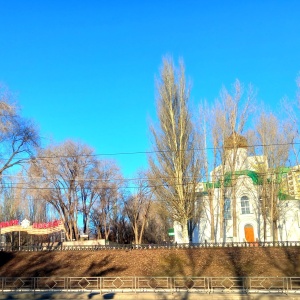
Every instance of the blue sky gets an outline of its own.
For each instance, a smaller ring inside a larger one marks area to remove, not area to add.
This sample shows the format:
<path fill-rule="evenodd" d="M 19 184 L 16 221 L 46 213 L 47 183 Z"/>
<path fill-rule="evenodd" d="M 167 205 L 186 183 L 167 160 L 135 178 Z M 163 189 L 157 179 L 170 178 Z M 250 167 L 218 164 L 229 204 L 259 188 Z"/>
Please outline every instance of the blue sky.
<path fill-rule="evenodd" d="M 223 85 L 230 86 L 236 78 L 246 84 L 251 83 L 258 89 L 258 98 L 275 110 L 284 96 L 294 99 L 296 90 L 295 79 L 300 70 L 300 30 L 300 1 L 195 1 L 100 1 L 64 1 L 0 0 L 0 80 L 15 94 L 24 116 L 34 119 L 38 125 L 45 145 L 52 140 L 58 142 L 70 138 L 84 142 L 94 148 L 96 153 L 113 153 L 145 151 L 150 149 L 148 126 L 149 118 L 155 119 L 155 77 L 159 72 L 163 56 L 170 53 L 176 62 L 181 56 L 185 62 L 187 74 L 193 85 L 191 98 L 195 108 L 201 100 L 214 101 Z M 133 176 L 136 170 L 147 165 L 145 155 L 114 155 L 126 177 Z"/>

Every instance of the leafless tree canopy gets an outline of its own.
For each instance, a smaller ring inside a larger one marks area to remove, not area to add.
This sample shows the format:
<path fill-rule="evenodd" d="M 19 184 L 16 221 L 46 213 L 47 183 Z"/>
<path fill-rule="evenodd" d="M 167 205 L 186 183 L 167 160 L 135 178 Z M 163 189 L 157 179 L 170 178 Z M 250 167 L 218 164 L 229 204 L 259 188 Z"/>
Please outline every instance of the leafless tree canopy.
<path fill-rule="evenodd" d="M 269 221 L 272 234 L 274 240 L 278 240 L 278 233 L 277 229 L 279 220 L 283 212 L 282 207 L 286 204 L 278 202 L 278 196 L 282 189 L 282 184 L 281 180 L 283 169 L 289 165 L 289 159 L 293 141 L 295 137 L 295 131 L 293 128 L 293 124 L 289 121 L 281 121 L 273 114 L 262 111 L 256 123 L 255 129 L 256 135 L 256 143 L 255 152 L 258 154 L 262 154 L 267 160 L 267 164 L 257 164 L 257 171 L 260 175 L 262 179 L 262 183 L 260 187 L 261 203 L 261 210 L 264 223 L 263 230 L 263 238 L 266 239 L 266 228 Z"/>
<path fill-rule="evenodd" d="M 148 225 L 149 217 L 152 201 L 152 196 L 153 192 L 151 190 L 148 183 L 146 172 L 140 171 L 137 178 L 134 182 L 135 186 L 134 190 L 124 200 L 124 210 L 129 220 L 133 230 L 135 240 L 135 244 L 141 244 L 145 230 L 146 226 Z"/>
<path fill-rule="evenodd" d="M 12 96 L 8 90 L 1 86 L 0 87 L 0 179 L 1 183 L 0 192 L 1 197 L 0 204 L 0 216 L 2 221 L 6 220 L 23 218 L 25 213 L 29 211 L 30 205 L 21 197 L 23 184 L 16 186 L 18 180 L 12 176 L 20 173 L 20 166 L 25 169 L 29 161 L 35 154 L 39 145 L 39 135 L 36 126 L 32 121 L 25 118 L 20 115 L 19 107 L 16 104 L 12 103 Z"/>
<path fill-rule="evenodd" d="M 7 170 L 16 165 L 23 165 L 28 162 L 28 158 L 34 155 L 37 147 L 39 146 L 39 135 L 36 127 L 32 121 L 20 116 L 18 107 L 11 103 L 11 96 L 8 91 L 2 88 L 0 91 L 0 176 Z"/>
<path fill-rule="evenodd" d="M 52 146 L 40 151 L 37 159 L 33 160 L 30 169 L 31 180 L 30 181 L 33 188 L 33 194 L 36 198 L 45 200 L 55 208 L 61 218 L 64 222 L 68 239 L 79 239 L 79 233 L 78 225 L 79 217 L 81 213 L 83 220 L 83 229 L 84 233 L 88 233 L 91 213 L 95 211 L 95 205 L 101 206 L 108 205 L 109 198 L 108 193 L 115 191 L 112 180 L 116 178 L 116 167 L 112 164 L 110 164 L 97 160 L 92 149 L 84 144 L 67 141 L 62 144 L 57 146 Z"/>
<path fill-rule="evenodd" d="M 121 213 L 121 201 L 123 193 L 122 187 L 123 183 L 123 179 L 120 173 L 120 171 L 116 164 L 111 161 L 99 161 L 98 173 L 97 176 L 100 180 L 92 190 L 94 191 L 95 195 L 95 200 L 92 206 L 90 204 L 90 208 L 91 218 L 92 224 L 96 232 L 98 238 L 104 237 L 107 241 L 110 235 L 117 224 L 118 218 Z M 85 215 L 89 216 L 88 211 Z"/>
<path fill-rule="evenodd" d="M 223 214 L 224 208 L 224 204 L 226 193 L 230 192 L 232 198 L 233 232 L 233 237 L 237 237 L 236 210 L 236 193 L 235 180 L 233 177 L 233 185 L 229 192 L 224 185 L 225 174 L 229 172 L 233 174 L 236 168 L 238 151 L 240 142 L 238 140 L 245 130 L 245 127 L 250 117 L 254 110 L 255 94 L 252 87 L 250 85 L 245 94 L 243 86 L 237 79 L 233 86 L 233 91 L 231 92 L 224 87 L 222 88 L 219 99 L 218 98 L 213 108 L 210 122 L 211 126 L 211 136 L 214 149 L 214 154 L 213 158 L 214 162 L 214 166 L 221 165 L 217 174 L 213 174 L 212 181 L 220 180 L 221 186 L 218 203 L 220 214 L 219 218 L 221 234 L 225 240 L 225 235 L 223 232 L 225 231 L 226 221 Z M 210 203 L 211 220 L 214 219 L 213 213 L 214 209 Z M 231 139 L 230 152 L 225 142 Z M 213 239 L 214 233 L 214 229 L 211 225 L 211 236 Z M 209 191 L 209 194 L 213 194 L 213 191 Z"/>
<path fill-rule="evenodd" d="M 157 84 L 157 108 L 158 124 L 150 128 L 153 139 L 153 149 L 155 152 L 155 157 L 150 156 L 149 161 L 151 172 L 149 179 L 154 187 L 154 192 L 158 200 L 165 204 L 173 219 L 181 225 L 183 230 L 183 237 L 188 243 L 188 221 L 192 219 L 195 211 L 196 193 L 196 188 L 200 175 L 200 160 L 197 154 L 197 137 L 194 130 L 188 105 L 190 91 L 186 84 L 183 62 L 180 65 L 179 70 L 175 69 L 174 65 L 171 59 L 164 59 L 159 80 Z"/>

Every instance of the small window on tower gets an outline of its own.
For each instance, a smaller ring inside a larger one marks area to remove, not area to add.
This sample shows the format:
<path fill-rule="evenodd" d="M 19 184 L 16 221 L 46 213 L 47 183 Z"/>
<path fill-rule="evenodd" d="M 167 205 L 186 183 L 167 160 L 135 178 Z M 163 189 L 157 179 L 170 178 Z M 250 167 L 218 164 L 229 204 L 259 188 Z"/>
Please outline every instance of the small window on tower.
<path fill-rule="evenodd" d="M 241 199 L 241 213 L 244 214 L 250 214 L 250 209 L 249 198 L 247 196 L 243 196 Z"/>

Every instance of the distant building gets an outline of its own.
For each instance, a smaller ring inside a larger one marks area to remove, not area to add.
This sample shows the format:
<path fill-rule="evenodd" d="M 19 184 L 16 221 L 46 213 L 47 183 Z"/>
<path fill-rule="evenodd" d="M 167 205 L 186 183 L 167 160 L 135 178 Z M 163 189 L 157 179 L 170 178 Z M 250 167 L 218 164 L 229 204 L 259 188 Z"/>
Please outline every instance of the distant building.
<path fill-rule="evenodd" d="M 248 146 L 246 138 L 235 133 L 225 141 L 225 152 L 223 164 L 215 168 L 211 173 L 211 182 L 205 182 L 199 183 L 199 199 L 202 209 L 201 217 L 193 233 L 193 243 L 212 242 L 238 242 L 273 241 L 273 229 L 278 241 L 300 241 L 300 166 L 273 169 L 268 166 L 268 159 L 264 156 L 248 156 Z M 181 244 L 181 227 L 174 223 L 175 241 Z M 233 210 L 234 202 L 237 209 Z"/>

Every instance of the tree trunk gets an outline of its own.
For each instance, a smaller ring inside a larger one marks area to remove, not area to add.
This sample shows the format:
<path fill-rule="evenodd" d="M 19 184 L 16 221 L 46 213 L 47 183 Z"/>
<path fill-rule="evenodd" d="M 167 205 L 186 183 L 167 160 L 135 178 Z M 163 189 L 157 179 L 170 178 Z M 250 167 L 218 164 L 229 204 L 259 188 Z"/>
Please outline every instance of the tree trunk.
<path fill-rule="evenodd" d="M 263 217 L 263 235 L 264 243 L 266 240 L 267 230 L 266 226 L 267 228 L 267 222 L 265 214 Z"/>
<path fill-rule="evenodd" d="M 224 235 L 224 224 L 225 226 L 224 221 L 224 184 L 222 183 L 221 185 L 219 202 L 220 210 L 219 209 L 220 215 L 220 237 L 224 242 L 224 238 L 227 238 Z"/>
<path fill-rule="evenodd" d="M 214 192 L 213 194 L 213 189 L 209 189 L 208 192 L 209 202 L 210 220 L 210 239 L 213 243 L 215 240 L 215 236 L 214 213 L 213 202 L 213 198 Z"/>
<path fill-rule="evenodd" d="M 182 223 L 184 224 L 181 224 L 182 228 L 182 243 L 189 243 L 188 225 L 188 220 L 186 220 Z"/>
<path fill-rule="evenodd" d="M 273 238 L 273 242 L 279 241 L 278 240 L 278 231 L 277 226 L 278 228 L 277 224 L 277 220 L 273 220 L 272 224 Z"/>
<path fill-rule="evenodd" d="M 138 240 L 140 245 L 142 243 L 142 239 L 144 232 L 147 218 L 146 214 L 144 218 L 145 219 L 143 219 L 139 235 L 139 239 Z"/>
<path fill-rule="evenodd" d="M 133 229 L 134 230 L 135 244 L 139 244 L 138 231 L 138 227 L 136 223 Z"/>
<path fill-rule="evenodd" d="M 232 207 L 232 211 L 233 227 L 233 241 L 237 241 L 237 216 L 236 207 L 237 205 L 236 192 L 235 188 L 233 188 Z"/>

